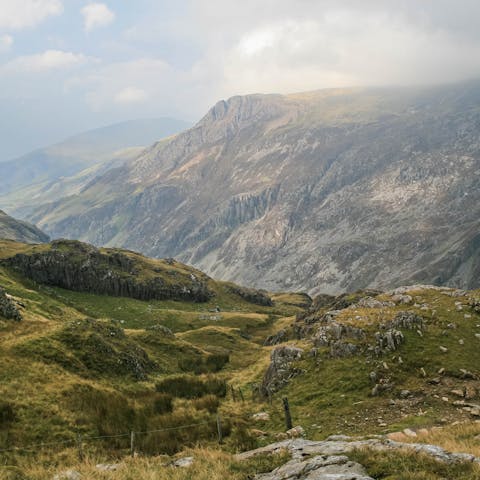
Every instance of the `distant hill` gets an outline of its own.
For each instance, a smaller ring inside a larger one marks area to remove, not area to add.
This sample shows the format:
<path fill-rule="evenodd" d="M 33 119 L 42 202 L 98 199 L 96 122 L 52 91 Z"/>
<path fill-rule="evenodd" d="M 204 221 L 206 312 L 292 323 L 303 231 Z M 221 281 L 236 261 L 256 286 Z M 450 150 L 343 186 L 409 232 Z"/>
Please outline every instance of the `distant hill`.
<path fill-rule="evenodd" d="M 170 118 L 159 118 L 155 119 L 144 119 L 128 121 L 88 131 L 67 139 L 60 143 L 37 150 L 15 159 L 0 163 L 0 195 L 5 195 L 28 185 L 40 185 L 44 189 L 48 183 L 63 177 L 70 177 L 90 167 L 108 162 L 118 157 L 120 152 L 133 147 L 142 147 L 147 146 L 159 139 L 170 136 L 187 128 L 189 124 L 181 120 Z M 0 203 L 4 208 L 8 199 Z"/>
<path fill-rule="evenodd" d="M 17 220 L 0 210 L 0 238 L 3 239 L 13 240 L 18 242 L 31 243 L 43 243 L 49 241 L 49 237 L 35 226 L 25 222 Z"/>
<path fill-rule="evenodd" d="M 480 285 L 480 188 L 480 83 L 474 82 L 448 86 L 404 88 L 396 87 L 324 90 L 291 95 L 246 95 L 218 102 L 195 127 L 156 144 L 129 162 L 96 178 L 79 194 L 37 208 L 28 218 L 52 235 L 126 247 L 155 257 L 173 256 L 216 277 L 270 290 L 306 290 L 310 293 L 335 293 L 368 287 L 383 288 L 408 283 L 436 283 L 471 289 Z"/>

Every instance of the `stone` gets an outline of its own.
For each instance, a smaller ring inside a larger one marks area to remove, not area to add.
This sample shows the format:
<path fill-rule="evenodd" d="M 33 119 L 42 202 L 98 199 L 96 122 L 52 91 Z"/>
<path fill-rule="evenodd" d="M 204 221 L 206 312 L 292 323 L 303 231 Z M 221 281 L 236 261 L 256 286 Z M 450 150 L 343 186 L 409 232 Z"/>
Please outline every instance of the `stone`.
<path fill-rule="evenodd" d="M 390 329 L 385 332 L 375 332 L 376 345 L 375 350 L 377 354 L 383 353 L 387 351 L 394 351 L 405 342 L 404 334 L 400 331 L 395 329 Z"/>
<path fill-rule="evenodd" d="M 394 303 L 401 304 L 409 304 L 413 302 L 413 300 L 412 296 L 405 294 L 396 294 L 398 295 L 393 295 L 391 298 Z"/>
<path fill-rule="evenodd" d="M 448 351 L 448 349 L 447 348 L 443 346 L 439 346 L 440 351 L 443 353 L 447 353 Z"/>
<path fill-rule="evenodd" d="M 66 471 L 56 474 L 53 478 L 53 480 L 79 480 L 83 477 L 82 476 L 78 471 L 74 470 L 66 470 Z"/>
<path fill-rule="evenodd" d="M 259 412 L 252 415 L 252 419 L 258 422 L 265 422 L 270 420 L 270 414 L 267 412 Z"/>
<path fill-rule="evenodd" d="M 333 455 L 331 456 L 315 456 L 303 461 L 294 459 L 268 473 L 256 475 L 254 480 L 300 480 L 307 479 L 312 480 L 316 479 L 320 480 L 324 479 L 347 480 L 373 480 L 366 472 L 363 466 L 358 463 L 349 460 L 346 456 Z"/>
<path fill-rule="evenodd" d="M 117 463 L 113 464 L 97 464 L 95 468 L 101 471 L 115 471 L 121 468 L 122 466 L 122 464 Z"/>
<path fill-rule="evenodd" d="M 302 358 L 304 352 L 303 349 L 288 345 L 284 346 L 276 347 L 271 353 L 271 362 L 265 374 L 260 388 L 260 392 L 263 397 L 267 397 L 287 385 L 290 379 L 302 372 L 293 366 L 294 362 Z"/>
<path fill-rule="evenodd" d="M 285 341 L 288 339 L 287 331 L 284 329 L 282 329 L 275 334 L 268 336 L 265 340 L 263 345 L 266 346 L 271 346 L 276 345 Z"/>
<path fill-rule="evenodd" d="M 184 468 L 190 467 L 193 464 L 194 458 L 195 457 L 189 456 L 187 457 L 183 457 L 176 460 L 171 464 L 175 467 Z"/>
<path fill-rule="evenodd" d="M 403 433 L 408 437 L 417 437 L 417 433 L 414 431 L 408 428 L 407 428 L 403 430 Z"/>
<path fill-rule="evenodd" d="M 333 358 L 342 358 L 351 356 L 355 355 L 358 351 L 357 345 L 346 342 L 338 341 L 330 344 L 330 356 Z"/>
<path fill-rule="evenodd" d="M 0 289 L 0 316 L 8 320 L 21 321 L 23 317 L 19 309 L 17 304 L 12 297 L 8 294 L 6 292 L 1 286 Z"/>
<path fill-rule="evenodd" d="M 459 389 L 454 389 L 450 391 L 450 393 L 458 397 L 464 397 L 464 391 Z"/>
<path fill-rule="evenodd" d="M 304 436 L 305 432 L 302 426 L 296 426 L 291 429 L 287 430 L 286 435 L 291 438 L 296 438 Z"/>

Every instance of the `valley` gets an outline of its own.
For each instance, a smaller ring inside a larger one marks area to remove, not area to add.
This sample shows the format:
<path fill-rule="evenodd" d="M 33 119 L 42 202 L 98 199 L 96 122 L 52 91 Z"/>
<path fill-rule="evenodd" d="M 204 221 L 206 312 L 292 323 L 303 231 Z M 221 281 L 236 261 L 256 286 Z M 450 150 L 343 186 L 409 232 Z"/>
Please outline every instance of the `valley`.
<path fill-rule="evenodd" d="M 233 454 L 287 439 L 282 399 L 288 396 L 294 427 L 301 426 L 289 434 L 318 441 L 331 437 L 329 448 L 342 448 L 373 473 L 394 458 L 387 452 L 337 445 L 334 435 L 351 435 L 350 441 L 370 435 L 392 435 L 384 441 L 435 443 L 449 450 L 480 456 L 477 439 L 480 433 L 478 349 L 480 333 L 480 292 L 418 285 L 385 292 L 366 290 L 338 296 L 320 295 L 312 299 L 302 293 L 273 294 L 218 281 L 176 261 L 151 259 L 126 250 L 98 248 L 78 242 L 60 240 L 44 244 L 31 245 L 4 240 L 0 249 L 1 402 L 0 446 L 6 478 L 48 479 L 71 468 L 87 478 L 133 478 L 137 475 L 157 475 L 150 478 L 184 478 L 196 471 L 201 479 L 211 475 L 245 478 L 249 471 L 267 472 L 289 460 L 284 455 L 261 454 L 242 461 Z M 435 480 L 454 471 L 472 480 L 479 474 L 473 464 L 454 461 L 451 465 L 409 451 L 406 445 L 394 461 L 427 463 Z M 187 455 L 202 460 L 189 469 L 161 466 Z M 138 432 L 135 437 L 136 458 L 129 458 L 130 431 Z M 101 471 L 95 464 L 120 464 L 118 472 Z M 82 435 L 84 462 L 78 462 L 78 434 Z M 223 443 L 218 447 L 217 416 L 221 419 Z M 311 451 L 327 451 L 322 443 Z M 91 292 L 91 286 L 105 294 Z"/>

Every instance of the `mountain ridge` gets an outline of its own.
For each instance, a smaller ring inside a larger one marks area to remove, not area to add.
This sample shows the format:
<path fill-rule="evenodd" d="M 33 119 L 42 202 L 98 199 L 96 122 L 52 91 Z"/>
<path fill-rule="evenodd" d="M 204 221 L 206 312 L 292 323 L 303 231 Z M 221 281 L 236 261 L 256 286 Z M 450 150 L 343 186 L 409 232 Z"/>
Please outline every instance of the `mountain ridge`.
<path fill-rule="evenodd" d="M 37 209 L 28 217 L 55 236 L 67 236 L 98 243 L 101 224 L 108 244 L 124 246 L 155 256 L 174 256 L 217 277 L 272 290 L 300 289 L 333 293 L 367 287 L 385 287 L 407 283 L 446 283 L 467 289 L 477 286 L 478 278 L 478 190 L 475 186 L 480 172 L 479 160 L 480 88 L 476 82 L 438 87 L 368 88 L 310 92 L 291 95 L 249 95 L 218 102 L 195 126 L 171 139 L 155 143 L 134 160 L 93 180 L 80 194 Z"/>

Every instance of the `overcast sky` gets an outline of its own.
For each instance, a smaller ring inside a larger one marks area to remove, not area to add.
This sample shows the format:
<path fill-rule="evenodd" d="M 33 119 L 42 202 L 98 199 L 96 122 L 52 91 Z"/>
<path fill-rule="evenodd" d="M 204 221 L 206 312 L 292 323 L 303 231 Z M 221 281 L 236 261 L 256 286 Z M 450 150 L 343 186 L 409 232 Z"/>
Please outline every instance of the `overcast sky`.
<path fill-rule="evenodd" d="M 171 116 L 195 121 L 217 100 L 233 95 L 257 92 L 288 92 L 340 86 L 429 83 L 447 82 L 480 76 L 480 0 L 107 0 L 98 2 L 85 0 L 0 0 L 0 160 L 5 160 L 87 129 L 134 118 Z"/>

